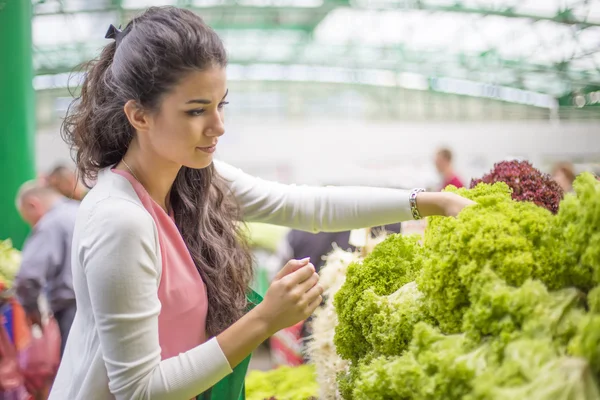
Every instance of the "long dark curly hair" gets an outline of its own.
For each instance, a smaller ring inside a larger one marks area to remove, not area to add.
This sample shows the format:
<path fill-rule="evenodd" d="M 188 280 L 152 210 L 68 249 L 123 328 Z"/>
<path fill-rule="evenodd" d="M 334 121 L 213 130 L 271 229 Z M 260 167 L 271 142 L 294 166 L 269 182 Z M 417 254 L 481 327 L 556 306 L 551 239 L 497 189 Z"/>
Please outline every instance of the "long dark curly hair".
<path fill-rule="evenodd" d="M 73 148 L 78 171 L 86 181 L 94 181 L 99 170 L 117 164 L 124 156 L 135 134 L 123 110 L 125 103 L 132 99 L 147 110 L 156 110 L 160 108 L 162 96 L 174 87 L 186 73 L 216 66 L 225 67 L 227 63 L 226 51 L 220 38 L 199 16 L 188 10 L 171 7 L 153 7 L 131 21 L 123 30 L 124 35 L 105 47 L 98 58 L 87 64 L 80 94 L 70 106 L 62 126 L 62 138 Z M 247 305 L 246 297 L 248 285 L 252 278 L 252 257 L 246 240 L 237 221 L 241 221 L 240 208 L 226 191 L 223 180 L 212 165 L 203 169 L 181 168 L 174 182 L 169 198 L 178 228 L 207 287 L 208 301 L 207 333 L 212 336 L 218 334 L 242 316 Z"/>

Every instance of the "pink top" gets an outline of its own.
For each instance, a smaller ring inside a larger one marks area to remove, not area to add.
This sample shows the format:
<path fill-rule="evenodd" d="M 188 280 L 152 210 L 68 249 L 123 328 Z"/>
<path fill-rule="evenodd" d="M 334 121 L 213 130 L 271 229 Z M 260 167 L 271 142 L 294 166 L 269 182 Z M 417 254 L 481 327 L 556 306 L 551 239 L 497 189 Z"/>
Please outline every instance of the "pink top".
<path fill-rule="evenodd" d="M 183 239 L 172 217 L 167 214 L 150 196 L 141 184 L 130 174 L 124 171 L 113 169 L 114 172 L 128 179 L 145 208 L 153 218 L 157 227 L 162 261 L 162 271 L 158 291 L 158 297 L 161 303 L 161 311 L 158 318 L 159 339 L 162 359 L 171 358 L 189 350 L 205 342 L 206 338 L 205 326 L 208 307 L 206 288 Z"/>
<path fill-rule="evenodd" d="M 455 175 L 453 175 L 450 179 L 446 180 L 443 184 L 443 187 L 440 189 L 442 190 L 448 186 L 448 185 L 452 185 L 456 187 L 456 188 L 460 188 L 464 187 L 464 186 L 461 180 Z"/>

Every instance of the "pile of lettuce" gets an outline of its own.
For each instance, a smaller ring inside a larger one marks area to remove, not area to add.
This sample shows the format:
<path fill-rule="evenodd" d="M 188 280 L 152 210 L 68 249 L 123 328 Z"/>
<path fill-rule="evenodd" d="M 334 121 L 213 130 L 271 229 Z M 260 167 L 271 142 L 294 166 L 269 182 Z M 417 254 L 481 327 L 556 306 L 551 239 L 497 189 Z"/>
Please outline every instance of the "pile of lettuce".
<path fill-rule="evenodd" d="M 316 399 L 318 392 L 318 386 L 315 379 L 315 371 L 313 365 L 300 365 L 302 366 L 290 367 L 286 366 L 267 371 L 253 370 L 247 375 L 245 383 L 246 387 L 246 400 L 305 400 Z"/>
<path fill-rule="evenodd" d="M 17 249 L 13 248 L 11 239 L 0 241 L 0 286 L 4 289 L 8 289 L 12 287 L 15 278 L 19 270 L 21 262 L 21 254 Z"/>
<path fill-rule="evenodd" d="M 337 377 L 341 397 L 345 399 L 444 399 L 489 400 L 520 399 L 553 400 L 600 400 L 600 183 L 590 174 L 581 174 L 574 183 L 575 193 L 565 195 L 556 214 L 532 202 L 513 200 L 511 188 L 504 182 L 482 183 L 471 189 L 449 189 L 475 201 L 476 205 L 464 209 L 457 218 L 431 217 L 422 245 L 417 238 L 395 235 L 390 237 L 362 262 L 350 264 L 345 282 L 334 298 L 338 319 L 334 340 L 338 354 L 349 363 L 349 368 Z"/>

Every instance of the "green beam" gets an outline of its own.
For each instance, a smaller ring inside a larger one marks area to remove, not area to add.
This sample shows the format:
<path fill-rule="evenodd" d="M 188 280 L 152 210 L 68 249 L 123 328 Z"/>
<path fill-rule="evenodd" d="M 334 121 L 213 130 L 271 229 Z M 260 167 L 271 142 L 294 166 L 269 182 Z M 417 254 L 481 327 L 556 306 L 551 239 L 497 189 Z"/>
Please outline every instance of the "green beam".
<path fill-rule="evenodd" d="M 475 7 L 464 5 L 461 0 L 456 0 L 455 4 L 446 6 L 434 4 L 427 0 L 418 0 L 404 1 L 398 0 L 394 2 L 383 1 L 379 5 L 377 1 L 355 0 L 325 0 L 321 7 L 263 7 L 240 4 L 240 0 L 223 0 L 220 6 L 202 7 L 193 6 L 190 0 L 180 0 L 179 6 L 193 9 L 202 15 L 213 10 L 218 10 L 233 15 L 244 9 L 254 9 L 260 12 L 275 10 L 297 12 L 302 12 L 307 10 L 323 8 L 330 10 L 340 7 L 349 7 L 357 9 L 402 10 L 416 9 L 437 12 L 447 12 L 499 16 L 510 18 L 517 18 L 550 21 L 562 24 L 577 25 L 582 28 L 594 26 L 600 26 L 600 21 L 589 21 L 578 19 L 571 8 L 559 9 L 555 16 L 540 15 L 516 12 L 513 7 L 497 8 L 489 8 L 485 6 Z M 114 10 L 121 0 L 113 0 L 113 5 L 96 9 L 81 11 L 82 12 L 102 12 Z M 126 10 L 130 12 L 137 13 L 142 10 Z M 43 15 L 46 13 L 40 12 L 35 15 Z"/>
<path fill-rule="evenodd" d="M 2 171 L 2 187 L 0 191 L 0 213 L 1 217 L 0 232 L 0 239 L 11 238 L 16 247 L 20 248 L 29 230 L 20 217 L 15 207 L 15 196 L 20 185 L 35 176 L 34 156 L 35 120 L 35 103 L 32 82 L 33 76 L 31 42 L 31 29 L 32 7 L 30 1 L 18 0 L 6 0 L 0 9 L 0 48 L 3 54 L 0 64 L 0 171 Z"/>
<path fill-rule="evenodd" d="M 502 9 L 489 8 L 484 6 L 476 7 L 465 6 L 460 0 L 457 0 L 455 4 L 446 6 L 442 5 L 431 4 L 428 0 L 414 0 L 410 1 L 382 2 L 382 5 L 378 5 L 376 1 L 368 1 L 364 5 L 359 2 L 353 2 L 352 7 L 357 9 L 378 10 L 422 10 L 436 12 L 442 12 L 483 15 L 500 16 L 508 18 L 525 19 L 529 19 L 535 21 L 550 21 L 561 24 L 574 25 L 584 28 L 596 26 L 600 26 L 600 21 L 595 22 L 583 20 L 576 18 L 570 8 L 560 10 L 553 16 L 547 16 L 525 13 L 515 12 L 512 7 L 506 7 Z"/>
<path fill-rule="evenodd" d="M 268 46 L 261 46 L 260 42 L 240 39 L 237 35 L 231 36 L 224 35 L 226 41 L 231 40 L 229 54 L 231 63 L 242 64 L 255 64 L 260 63 L 286 65 L 311 65 L 333 67 L 347 67 L 367 69 L 378 69 L 399 72 L 419 72 L 435 76 L 461 77 L 448 72 L 450 67 L 455 67 L 464 72 L 468 72 L 472 79 L 481 72 L 489 73 L 510 71 L 514 81 L 511 86 L 523 89 L 529 89 L 518 84 L 523 78 L 543 74 L 551 76 L 547 83 L 565 82 L 565 91 L 569 91 L 578 86 L 594 83 L 600 84 L 600 73 L 572 70 L 566 65 L 559 66 L 528 63 L 526 61 L 506 60 L 496 57 L 485 57 L 478 54 L 459 54 L 455 55 L 429 51 L 411 51 L 402 46 L 331 46 L 314 44 L 308 38 L 287 44 L 295 49 L 291 57 L 282 60 L 270 61 Z M 34 54 L 34 66 L 38 75 L 48 75 L 71 72 L 74 67 L 87 60 L 95 57 L 104 43 L 100 42 L 74 43 L 63 45 L 36 48 Z M 246 49 L 255 48 L 256 52 L 243 51 L 244 57 L 238 56 L 236 49 L 240 47 Z M 547 91 L 551 94 L 563 94 Z"/>
<path fill-rule="evenodd" d="M 316 7 L 295 7 L 291 6 L 263 7 L 229 4 L 205 7 L 190 6 L 185 3 L 180 4 L 197 13 L 214 29 L 280 29 L 299 30 L 311 33 L 317 25 L 322 21 L 329 12 L 338 6 L 338 1 L 327 1 Z M 109 12 L 118 12 L 122 20 L 126 21 L 142 12 L 142 9 L 132 9 L 122 8 L 118 0 L 113 0 L 112 4 L 101 8 L 76 11 L 61 10 L 48 12 L 41 10 L 35 13 L 36 16 L 63 15 L 89 14 Z"/>

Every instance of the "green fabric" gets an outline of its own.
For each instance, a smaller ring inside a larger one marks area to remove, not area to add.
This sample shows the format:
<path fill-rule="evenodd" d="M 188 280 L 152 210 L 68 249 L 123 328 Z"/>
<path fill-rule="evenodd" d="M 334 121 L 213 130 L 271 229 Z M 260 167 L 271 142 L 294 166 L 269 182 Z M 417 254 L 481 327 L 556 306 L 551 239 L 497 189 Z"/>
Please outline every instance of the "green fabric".
<path fill-rule="evenodd" d="M 256 295 L 264 297 L 270 285 L 269 277 L 266 268 L 259 266 L 256 270 L 256 275 L 255 281 L 253 285 L 253 289 Z"/>
<path fill-rule="evenodd" d="M 251 354 L 244 361 L 234 368 L 232 373 L 225 377 L 210 389 L 197 397 L 196 400 L 245 400 L 245 379 L 251 358 Z M 248 311 L 252 310 L 255 306 L 261 302 L 263 298 L 259 294 L 254 291 L 251 291 L 248 296 L 248 302 L 249 304 Z"/>

